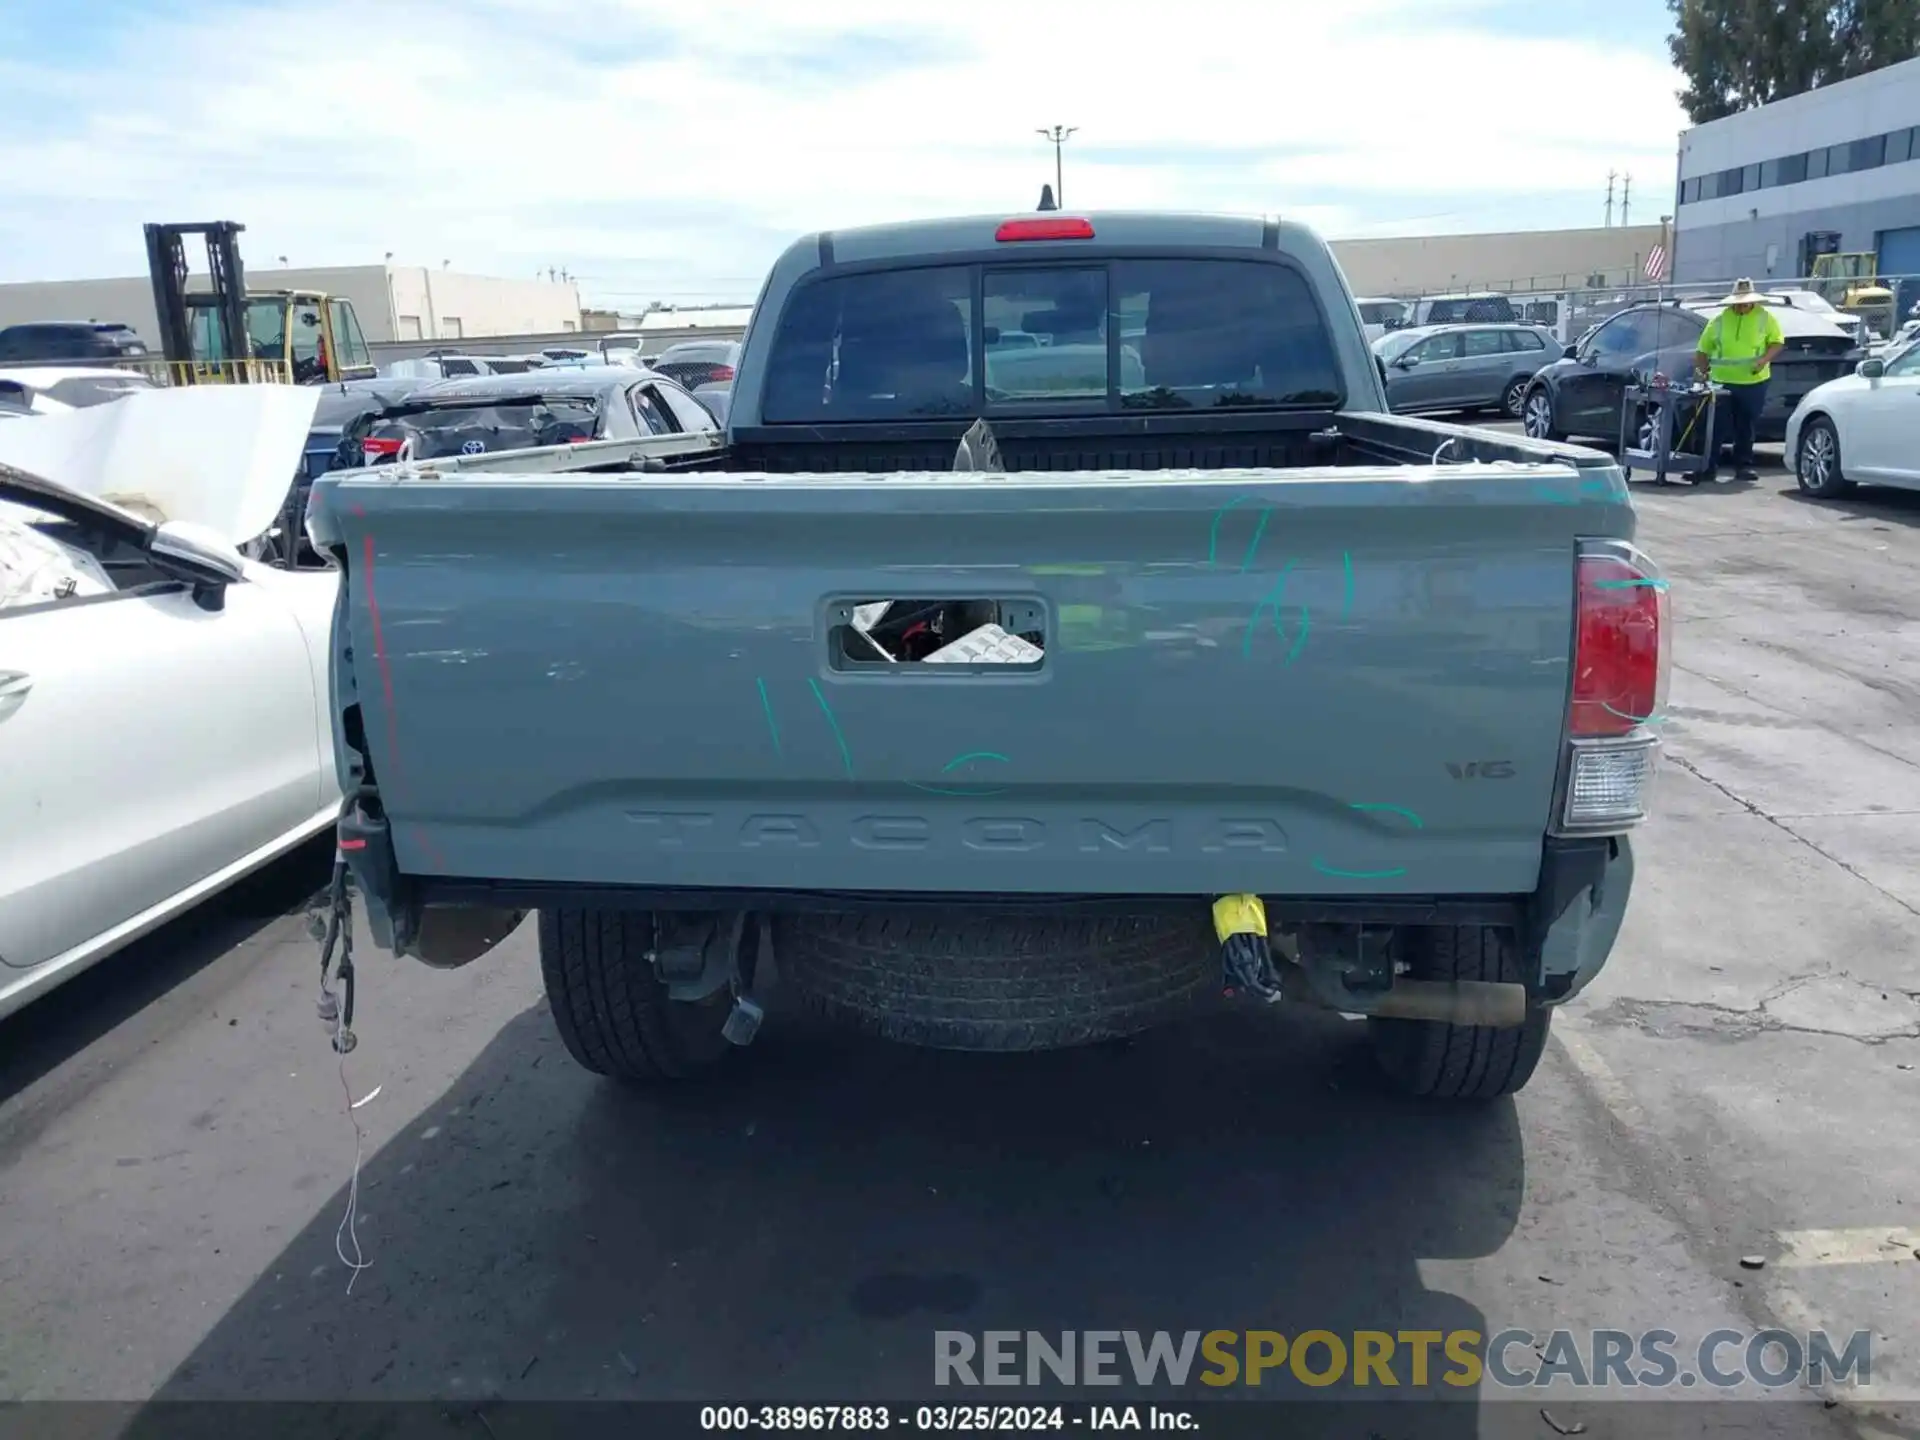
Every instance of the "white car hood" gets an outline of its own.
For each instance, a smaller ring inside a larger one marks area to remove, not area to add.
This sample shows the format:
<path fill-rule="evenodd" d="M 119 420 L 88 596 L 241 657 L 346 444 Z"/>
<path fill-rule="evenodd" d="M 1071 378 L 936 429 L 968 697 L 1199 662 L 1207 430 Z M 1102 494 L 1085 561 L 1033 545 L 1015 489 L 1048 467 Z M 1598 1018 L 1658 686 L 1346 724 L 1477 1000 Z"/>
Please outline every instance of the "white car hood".
<path fill-rule="evenodd" d="M 264 533 L 279 514 L 299 470 L 320 395 L 319 388 L 261 384 L 192 386 L 135 392 L 106 404 L 16 421 L 0 427 L 0 460 L 87 496 L 114 504 L 151 521 L 177 521 L 206 526 L 238 546 Z"/>

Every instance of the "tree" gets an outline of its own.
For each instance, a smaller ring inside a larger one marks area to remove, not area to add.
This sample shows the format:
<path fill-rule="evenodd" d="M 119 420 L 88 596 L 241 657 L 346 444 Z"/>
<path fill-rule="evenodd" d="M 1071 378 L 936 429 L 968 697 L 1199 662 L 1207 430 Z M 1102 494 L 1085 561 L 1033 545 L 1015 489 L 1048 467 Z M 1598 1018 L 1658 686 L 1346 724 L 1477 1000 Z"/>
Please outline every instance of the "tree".
<path fill-rule="evenodd" d="M 1920 0 L 1667 0 L 1676 25 L 1669 42 L 1670 54 L 1687 82 L 1679 97 L 1693 123 L 1702 123 L 1920 56 Z"/>
<path fill-rule="evenodd" d="M 1846 75 L 1858 75 L 1920 56 L 1920 0 L 1857 0 L 1844 7 L 1836 38 L 1844 62 Z"/>

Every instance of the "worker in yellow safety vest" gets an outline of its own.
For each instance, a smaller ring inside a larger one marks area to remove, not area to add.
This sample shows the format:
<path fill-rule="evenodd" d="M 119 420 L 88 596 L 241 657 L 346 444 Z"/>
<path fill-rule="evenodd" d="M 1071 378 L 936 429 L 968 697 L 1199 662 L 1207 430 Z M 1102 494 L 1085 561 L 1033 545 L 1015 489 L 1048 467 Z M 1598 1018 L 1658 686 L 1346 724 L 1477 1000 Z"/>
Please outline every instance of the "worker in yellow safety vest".
<path fill-rule="evenodd" d="M 1695 374 L 1709 375 L 1712 383 L 1725 389 L 1716 407 L 1715 433 L 1706 470 L 1698 480 L 1712 483 L 1721 444 L 1731 444 L 1736 481 L 1750 483 L 1758 481 L 1754 449 L 1756 428 L 1765 404 L 1772 361 L 1784 350 L 1784 336 L 1776 317 L 1763 305 L 1751 279 L 1741 278 L 1723 302 L 1725 308 L 1704 327 L 1694 358 Z"/>

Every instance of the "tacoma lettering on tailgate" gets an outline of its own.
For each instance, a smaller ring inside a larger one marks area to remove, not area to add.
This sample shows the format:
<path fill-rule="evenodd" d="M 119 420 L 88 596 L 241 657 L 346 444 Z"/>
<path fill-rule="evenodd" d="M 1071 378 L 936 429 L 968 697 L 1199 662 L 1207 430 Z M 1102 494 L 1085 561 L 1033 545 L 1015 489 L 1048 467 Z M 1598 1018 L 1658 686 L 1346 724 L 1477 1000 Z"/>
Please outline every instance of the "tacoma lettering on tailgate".
<path fill-rule="evenodd" d="M 827 844 L 856 850 L 915 851 L 955 845 L 976 851 L 1007 853 L 1076 849 L 1084 853 L 1168 854 L 1180 848 L 1211 853 L 1234 851 L 1286 852 L 1287 834 L 1273 818 L 1255 816 L 1150 818 L 1123 825 L 1094 817 L 1055 822 L 1011 814 L 935 818 L 909 813 L 867 814 L 844 822 L 820 821 L 803 812 L 755 813 L 724 821 L 712 811 L 629 811 L 626 818 L 640 829 L 646 844 L 663 851 L 813 849 Z"/>

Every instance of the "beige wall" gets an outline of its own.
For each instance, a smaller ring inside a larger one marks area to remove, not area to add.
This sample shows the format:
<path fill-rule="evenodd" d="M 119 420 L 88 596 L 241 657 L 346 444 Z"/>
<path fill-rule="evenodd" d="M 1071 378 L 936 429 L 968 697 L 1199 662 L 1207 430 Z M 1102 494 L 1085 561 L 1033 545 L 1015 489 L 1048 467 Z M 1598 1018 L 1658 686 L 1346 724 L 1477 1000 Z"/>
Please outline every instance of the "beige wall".
<path fill-rule="evenodd" d="M 387 339 L 450 339 L 578 331 L 581 326 L 581 306 L 577 287 L 571 283 L 464 275 L 458 272 L 410 267 L 391 268 L 394 330 L 372 338 Z"/>
<path fill-rule="evenodd" d="M 465 275 L 456 272 L 376 265 L 311 268 L 248 267 L 245 275 L 250 289 L 315 289 L 351 300 L 369 342 L 403 339 L 396 317 L 416 317 L 422 339 L 450 339 L 457 318 L 462 337 L 577 331 L 580 321 L 579 297 L 574 284 Z M 38 321 L 93 320 L 128 323 L 156 350 L 161 342 L 148 278 L 131 278 L 0 285 L 0 326 Z M 205 274 L 196 274 L 188 280 L 192 288 L 205 288 Z"/>
<path fill-rule="evenodd" d="M 1650 248 L 1661 240 L 1661 225 L 1656 224 L 1582 229 L 1332 241 L 1332 247 L 1356 295 L 1414 295 L 1469 289 L 1556 291 L 1583 286 L 1590 274 L 1605 273 L 1610 284 L 1640 274 Z"/>
<path fill-rule="evenodd" d="M 121 322 L 132 326 L 150 346 L 158 348 L 160 335 L 147 279 L 125 279 L 24 283 L 0 285 L 0 327 L 23 323 L 61 321 Z"/>

